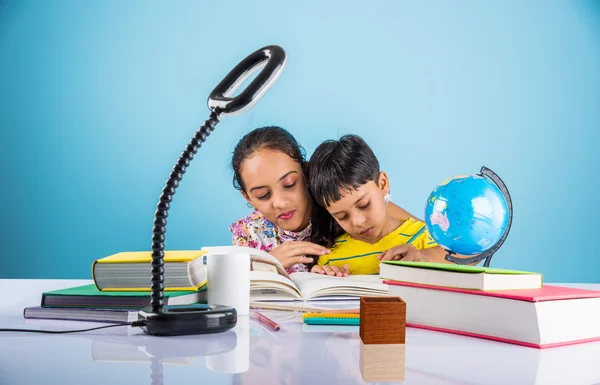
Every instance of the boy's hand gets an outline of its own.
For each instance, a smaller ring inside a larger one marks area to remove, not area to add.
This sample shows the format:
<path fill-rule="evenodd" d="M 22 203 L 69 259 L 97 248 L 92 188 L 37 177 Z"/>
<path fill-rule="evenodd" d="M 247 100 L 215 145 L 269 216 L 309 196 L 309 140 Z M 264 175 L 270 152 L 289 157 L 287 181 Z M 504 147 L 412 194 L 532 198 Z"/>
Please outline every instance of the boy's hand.
<path fill-rule="evenodd" d="M 318 256 L 328 254 L 330 250 L 320 245 L 314 243 L 303 241 L 288 241 L 271 250 L 270 254 L 280 261 L 285 269 L 287 269 L 296 264 L 301 263 L 308 264 L 313 262 L 313 258 L 307 257 L 307 255 L 314 255 Z"/>
<path fill-rule="evenodd" d="M 383 252 L 383 253 L 378 256 L 379 260 L 391 260 L 414 261 L 427 261 L 426 255 L 420 250 L 416 249 L 413 245 L 409 244 L 405 244 L 396 246 Z"/>
<path fill-rule="evenodd" d="M 322 266 L 316 265 L 311 268 L 311 272 L 314 273 L 327 275 L 334 276 L 344 277 L 349 275 L 350 273 L 348 264 L 345 264 L 343 268 L 336 266 L 332 266 L 326 265 Z"/>

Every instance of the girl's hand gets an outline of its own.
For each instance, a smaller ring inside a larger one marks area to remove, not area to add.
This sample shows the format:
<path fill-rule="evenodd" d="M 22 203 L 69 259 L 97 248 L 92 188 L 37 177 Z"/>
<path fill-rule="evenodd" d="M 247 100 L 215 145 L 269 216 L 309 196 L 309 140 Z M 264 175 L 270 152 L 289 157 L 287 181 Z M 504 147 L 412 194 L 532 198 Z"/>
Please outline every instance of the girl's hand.
<path fill-rule="evenodd" d="M 350 273 L 348 264 L 345 264 L 343 268 L 336 266 L 325 265 L 323 266 L 316 265 L 311 268 L 312 273 L 343 277 L 348 276 Z"/>
<path fill-rule="evenodd" d="M 328 254 L 330 250 L 314 243 L 303 241 L 288 241 L 271 250 L 270 254 L 280 261 L 285 269 L 288 269 L 292 266 L 299 263 L 308 264 L 313 262 L 313 258 L 308 257 L 305 255 L 314 255 L 318 256 Z"/>
<path fill-rule="evenodd" d="M 391 260 L 414 261 L 420 262 L 423 261 L 427 261 L 428 259 L 423 251 L 416 249 L 413 245 L 409 244 L 405 244 L 393 247 L 385 251 L 378 257 L 380 261 L 387 260 Z"/>

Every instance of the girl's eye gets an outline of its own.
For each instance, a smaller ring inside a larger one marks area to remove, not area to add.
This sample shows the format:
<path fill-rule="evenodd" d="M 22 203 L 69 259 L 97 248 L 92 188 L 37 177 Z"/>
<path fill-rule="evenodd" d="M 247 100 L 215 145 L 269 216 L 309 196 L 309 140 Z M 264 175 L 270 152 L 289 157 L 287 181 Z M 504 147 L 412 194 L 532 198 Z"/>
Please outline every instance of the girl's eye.
<path fill-rule="evenodd" d="M 294 182 L 288 185 L 286 185 L 282 186 L 286 189 L 290 189 L 293 188 L 296 184 L 296 182 Z"/>
<path fill-rule="evenodd" d="M 259 197 L 257 197 L 257 199 L 262 200 L 268 199 L 268 198 L 270 195 L 270 193 L 267 193 Z"/>

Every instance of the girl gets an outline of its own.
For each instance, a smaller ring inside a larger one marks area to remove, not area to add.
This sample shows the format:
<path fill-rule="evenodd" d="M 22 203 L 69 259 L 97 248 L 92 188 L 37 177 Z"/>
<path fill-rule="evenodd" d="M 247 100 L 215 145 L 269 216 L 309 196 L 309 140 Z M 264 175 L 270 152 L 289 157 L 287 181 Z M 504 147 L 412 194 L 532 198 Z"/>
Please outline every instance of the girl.
<path fill-rule="evenodd" d="M 319 145 L 309 161 L 310 191 L 315 200 L 313 222 L 313 241 L 331 249 L 329 255 L 319 255 L 318 265 L 312 267 L 312 272 L 327 273 L 341 269 L 347 274 L 379 274 L 379 262 L 383 259 L 445 262 L 446 253 L 430 236 L 424 223 L 413 218 L 398 219 L 388 213 L 386 199 L 390 186 L 386 173 L 380 171 L 379 163 L 372 150 L 358 135 L 345 135 L 338 141 L 328 140 Z M 329 215 L 318 213 L 324 207 Z"/>
<path fill-rule="evenodd" d="M 255 129 L 243 137 L 235 147 L 232 158 L 233 180 L 234 187 L 239 190 L 244 198 L 254 210 L 247 216 L 238 220 L 231 224 L 232 240 L 233 245 L 253 247 L 268 252 L 279 260 L 288 272 L 301 271 L 308 271 L 307 266 L 314 263 L 314 259 L 306 256 L 321 256 L 329 253 L 329 249 L 312 241 L 312 216 L 319 213 L 313 213 L 314 203 L 308 189 L 308 181 L 306 177 L 307 167 L 304 150 L 290 133 L 281 127 L 269 126 Z M 413 216 L 391 202 L 387 207 L 389 215 L 401 221 Z M 330 270 L 329 274 L 344 275 L 339 269 Z M 321 213 L 328 216 L 326 212 Z"/>

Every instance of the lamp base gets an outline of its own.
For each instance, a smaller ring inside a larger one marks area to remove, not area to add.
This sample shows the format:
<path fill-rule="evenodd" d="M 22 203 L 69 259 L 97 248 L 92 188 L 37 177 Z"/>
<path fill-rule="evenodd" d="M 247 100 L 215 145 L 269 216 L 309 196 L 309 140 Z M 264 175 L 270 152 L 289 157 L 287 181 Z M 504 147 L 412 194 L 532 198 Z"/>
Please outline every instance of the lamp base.
<path fill-rule="evenodd" d="M 194 304 L 192 305 L 182 305 L 164 306 L 160 312 L 153 312 L 151 307 L 147 307 L 140 310 L 138 314 L 138 320 L 146 322 L 142 329 L 148 334 L 158 336 L 168 336 L 215 333 L 225 331 L 234 327 L 237 323 L 237 313 L 234 308 L 218 305 Z"/>

